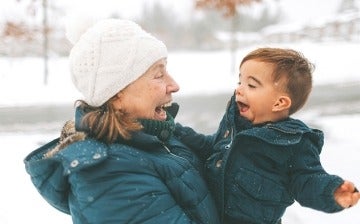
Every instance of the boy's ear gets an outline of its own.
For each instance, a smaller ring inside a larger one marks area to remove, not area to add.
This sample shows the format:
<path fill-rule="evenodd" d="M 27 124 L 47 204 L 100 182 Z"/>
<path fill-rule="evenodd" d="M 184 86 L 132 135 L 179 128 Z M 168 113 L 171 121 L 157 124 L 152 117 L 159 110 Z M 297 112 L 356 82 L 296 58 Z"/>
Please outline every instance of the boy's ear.
<path fill-rule="evenodd" d="M 287 110 L 290 108 L 291 104 L 291 98 L 287 96 L 280 96 L 273 106 L 272 110 L 274 111 L 272 112 L 278 112 L 282 111 Z"/>

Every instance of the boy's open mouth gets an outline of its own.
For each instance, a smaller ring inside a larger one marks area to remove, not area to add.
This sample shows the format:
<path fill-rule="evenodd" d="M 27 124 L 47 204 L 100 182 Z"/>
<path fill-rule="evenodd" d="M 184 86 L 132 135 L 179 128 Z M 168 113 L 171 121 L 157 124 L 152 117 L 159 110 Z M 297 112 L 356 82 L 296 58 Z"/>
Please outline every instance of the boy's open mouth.
<path fill-rule="evenodd" d="M 246 104 L 241 102 L 237 102 L 238 108 L 241 113 L 242 113 L 246 112 L 249 108 L 250 107 Z"/>

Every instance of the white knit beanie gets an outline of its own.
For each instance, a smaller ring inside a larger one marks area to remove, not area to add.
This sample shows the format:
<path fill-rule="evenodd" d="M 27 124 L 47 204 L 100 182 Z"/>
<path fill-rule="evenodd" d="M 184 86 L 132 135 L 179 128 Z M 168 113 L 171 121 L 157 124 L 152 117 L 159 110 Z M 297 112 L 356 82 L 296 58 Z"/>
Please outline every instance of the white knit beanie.
<path fill-rule="evenodd" d="M 74 44 L 69 57 L 72 80 L 77 89 L 83 94 L 85 102 L 92 106 L 100 106 L 129 84 L 134 81 L 146 72 L 156 61 L 167 57 L 167 48 L 162 42 L 142 29 L 139 25 L 131 21 L 118 19 L 105 19 L 94 24 L 89 20 L 76 24 L 68 24 L 67 31 L 67 38 Z"/>

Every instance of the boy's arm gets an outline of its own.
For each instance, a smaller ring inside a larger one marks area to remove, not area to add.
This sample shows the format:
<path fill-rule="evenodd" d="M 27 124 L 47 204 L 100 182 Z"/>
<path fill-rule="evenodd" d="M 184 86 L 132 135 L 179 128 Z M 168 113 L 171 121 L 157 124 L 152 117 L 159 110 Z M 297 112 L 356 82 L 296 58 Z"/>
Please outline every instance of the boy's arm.
<path fill-rule="evenodd" d="M 203 160 L 208 159 L 206 158 L 210 155 L 210 151 L 212 147 L 212 136 L 210 135 L 207 136 L 196 132 L 191 128 L 182 126 L 180 123 L 177 123 L 176 126 L 174 133 L 175 137 L 176 137 L 182 142 L 190 148 Z M 165 108 L 168 114 L 169 114 L 174 118 L 175 118 L 179 110 L 179 104 L 176 103 L 172 103 L 171 105 Z"/>
<path fill-rule="evenodd" d="M 179 123 L 176 123 L 176 128 L 174 133 L 176 137 L 194 151 L 202 160 L 206 160 L 210 155 L 212 151 L 213 147 L 214 141 L 216 134 L 210 135 L 206 135 L 199 133 L 198 133 L 191 128 L 189 127 L 183 126 Z"/>
<path fill-rule="evenodd" d="M 308 141 L 294 150 L 288 165 L 290 170 L 289 174 L 291 178 L 290 190 L 294 196 L 295 199 L 303 206 L 330 213 L 341 211 L 344 208 L 336 200 L 334 194 L 339 187 L 344 184 L 344 180 L 338 176 L 328 174 L 323 168 L 320 161 L 318 149 Z"/>

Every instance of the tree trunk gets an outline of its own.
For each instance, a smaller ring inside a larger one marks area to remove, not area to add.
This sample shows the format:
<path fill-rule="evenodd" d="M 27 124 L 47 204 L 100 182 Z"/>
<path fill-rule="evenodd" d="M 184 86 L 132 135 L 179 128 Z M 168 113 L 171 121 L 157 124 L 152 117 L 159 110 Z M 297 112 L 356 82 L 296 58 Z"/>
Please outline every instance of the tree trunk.
<path fill-rule="evenodd" d="M 43 0 L 42 4 L 43 8 L 43 52 L 44 70 L 44 85 L 47 85 L 48 83 L 48 26 L 47 9 L 48 5 L 47 4 L 47 0 Z"/>

